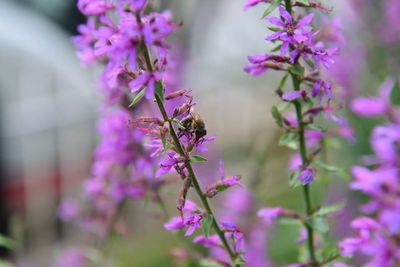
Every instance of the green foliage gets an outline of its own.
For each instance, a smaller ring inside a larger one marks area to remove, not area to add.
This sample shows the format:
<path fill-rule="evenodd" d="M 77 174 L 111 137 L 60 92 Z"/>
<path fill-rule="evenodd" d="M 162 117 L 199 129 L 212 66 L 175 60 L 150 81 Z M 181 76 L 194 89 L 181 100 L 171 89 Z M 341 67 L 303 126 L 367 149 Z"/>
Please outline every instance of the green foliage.
<path fill-rule="evenodd" d="M 10 249 L 12 249 L 14 245 L 14 244 L 13 240 L 2 235 L 0 235 L 0 246 Z"/>
<path fill-rule="evenodd" d="M 235 265 L 243 265 L 247 262 L 240 256 L 236 258 L 234 262 Z"/>
<path fill-rule="evenodd" d="M 297 171 L 291 173 L 289 177 L 289 186 L 293 188 L 295 188 L 301 186 L 302 186 L 301 180 L 300 182 L 297 178 L 300 174 L 300 171 L 297 170 Z"/>
<path fill-rule="evenodd" d="M 319 216 L 315 216 L 311 218 L 310 218 L 306 223 L 316 231 L 323 234 L 328 233 L 330 228 L 327 220 L 326 217 Z"/>
<path fill-rule="evenodd" d="M 281 146 L 286 146 L 292 149 L 297 150 L 298 148 L 298 141 L 299 137 L 298 133 L 294 133 L 290 132 L 288 133 L 286 133 L 281 136 L 278 143 Z"/>
<path fill-rule="evenodd" d="M 340 202 L 335 204 L 322 207 L 316 212 L 315 211 L 314 215 L 319 216 L 325 216 L 338 211 L 342 209 L 345 205 L 345 202 Z"/>
<path fill-rule="evenodd" d="M 289 68 L 289 72 L 294 75 L 298 76 L 298 78 L 302 79 L 304 76 L 305 71 L 304 67 L 303 67 L 300 65 L 294 65 Z"/>
<path fill-rule="evenodd" d="M 208 239 L 209 235 L 212 225 L 214 219 L 212 215 L 208 215 L 208 216 L 202 219 L 201 222 L 201 227 L 205 237 Z"/>
<path fill-rule="evenodd" d="M 275 10 L 280 5 L 281 1 L 282 0 L 272 0 L 270 4 L 263 14 L 262 17 L 263 18 L 267 16 Z"/>
<path fill-rule="evenodd" d="M 271 110 L 272 115 L 275 120 L 275 122 L 276 122 L 278 126 L 283 127 L 283 117 L 282 115 L 276 106 L 273 106 Z"/>
<path fill-rule="evenodd" d="M 130 103 L 128 107 L 130 107 L 128 108 L 132 107 L 140 101 L 143 97 L 145 93 L 145 89 L 142 89 L 134 98 L 131 103 Z"/>
<path fill-rule="evenodd" d="M 161 100 L 162 103 L 164 103 L 164 88 L 161 81 L 157 81 L 155 85 L 155 93 L 158 99 Z"/>
<path fill-rule="evenodd" d="M 190 161 L 194 163 L 199 162 L 204 162 L 208 161 L 208 159 L 202 156 L 198 155 L 192 155 L 194 156 L 190 156 Z"/>

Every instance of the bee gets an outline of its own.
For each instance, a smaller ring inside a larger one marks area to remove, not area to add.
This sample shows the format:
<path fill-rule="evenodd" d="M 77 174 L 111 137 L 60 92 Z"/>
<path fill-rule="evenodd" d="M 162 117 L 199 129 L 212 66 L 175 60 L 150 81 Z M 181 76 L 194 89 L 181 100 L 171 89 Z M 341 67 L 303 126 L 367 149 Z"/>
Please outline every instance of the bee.
<path fill-rule="evenodd" d="M 207 134 L 207 132 L 204 120 L 198 114 L 194 113 L 191 113 L 181 121 L 184 128 L 184 131 L 191 133 L 189 134 L 194 134 L 194 141 L 196 142 Z"/>

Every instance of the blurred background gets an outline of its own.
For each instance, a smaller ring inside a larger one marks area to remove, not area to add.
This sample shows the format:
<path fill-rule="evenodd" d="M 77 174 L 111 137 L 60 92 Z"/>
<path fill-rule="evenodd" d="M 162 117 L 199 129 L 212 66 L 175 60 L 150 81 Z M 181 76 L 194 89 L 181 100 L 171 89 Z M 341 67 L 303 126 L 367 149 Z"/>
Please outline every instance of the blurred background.
<path fill-rule="evenodd" d="M 76 27 L 86 19 L 76 9 L 74 0 L 1 0 L 0 6 L 0 235 L 11 237 L 14 241 L 12 250 L 0 242 L 0 258 L 18 258 L 21 263 L 27 262 L 35 266 L 49 266 L 60 248 L 81 239 L 75 225 L 67 225 L 58 220 L 57 211 L 62 198 L 79 198 L 82 183 L 90 174 L 92 155 L 97 139 L 96 126 L 99 96 L 95 92 L 97 69 L 84 67 L 79 63 L 70 39 L 76 32 Z M 185 67 L 183 78 L 185 86 L 192 89 L 197 103 L 197 111 L 206 119 L 208 131 L 218 139 L 212 150 L 216 158 L 223 158 L 229 174 L 241 173 L 249 187 L 254 186 L 259 206 L 273 206 L 278 204 L 301 210 L 298 192 L 289 188 L 287 180 L 290 151 L 275 144 L 280 133 L 270 115 L 271 106 L 279 100 L 273 95 L 280 78 L 279 74 L 271 72 L 259 78 L 253 78 L 243 72 L 247 55 L 264 52 L 271 48 L 263 39 L 267 34 L 266 26 L 260 19 L 263 9 L 259 8 L 243 12 L 243 1 L 235 0 L 161 0 L 160 5 L 173 11 L 175 20 L 185 23 L 176 38 L 184 53 Z M 394 20 L 383 1 L 341 0 L 326 4 L 335 6 L 330 18 L 339 17 L 348 42 L 331 73 L 337 83 L 344 107 L 355 94 L 372 95 L 387 75 L 399 76 L 399 57 L 400 23 L 389 23 Z M 169 255 L 170 248 L 178 244 L 178 237 L 164 231 L 162 225 L 165 221 L 157 208 L 145 203 L 135 203 L 130 206 L 130 234 L 128 238 L 113 240 L 107 249 L 116 259 L 115 266 L 170 266 Z M 357 155 L 369 153 L 367 136 L 374 123 L 351 118 L 351 126 L 356 130 L 357 142 L 353 144 L 332 144 L 338 152 L 328 156 L 346 170 L 354 162 Z M 294 261 L 296 230 L 283 226 L 277 230 L 278 234 L 286 233 L 287 239 L 280 247 L 270 247 L 266 253 L 278 264 Z M 335 177 L 327 190 L 319 190 L 313 197 L 320 202 L 325 193 L 329 200 L 347 198 L 346 174 L 344 178 Z M 176 188 L 172 187 L 163 192 L 170 214 L 175 212 Z M 356 203 L 360 196 L 352 196 Z M 376 29 L 386 28 L 384 32 Z"/>

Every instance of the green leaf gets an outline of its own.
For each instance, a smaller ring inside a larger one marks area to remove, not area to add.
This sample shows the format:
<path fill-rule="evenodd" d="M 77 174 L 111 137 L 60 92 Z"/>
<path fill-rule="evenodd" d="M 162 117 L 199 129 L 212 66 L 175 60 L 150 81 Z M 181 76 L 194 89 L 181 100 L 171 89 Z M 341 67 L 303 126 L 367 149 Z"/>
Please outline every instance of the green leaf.
<path fill-rule="evenodd" d="M 163 148 L 164 153 L 168 148 L 167 139 L 167 137 L 165 135 L 161 134 L 161 137 Z"/>
<path fill-rule="evenodd" d="M 394 105 L 400 105 L 400 83 L 398 82 L 397 81 L 393 88 L 391 92 L 390 99 L 391 103 Z"/>
<path fill-rule="evenodd" d="M 213 221 L 213 217 L 212 215 L 208 215 L 208 216 L 202 219 L 201 222 L 201 227 L 205 237 L 208 239 L 209 235 L 212 225 Z"/>
<path fill-rule="evenodd" d="M 345 206 L 345 202 L 340 202 L 335 204 L 322 207 L 316 212 L 315 213 L 316 216 L 324 216 L 335 212 L 340 210 Z"/>
<path fill-rule="evenodd" d="M 329 232 L 329 224 L 326 218 L 321 216 L 317 216 L 312 218 L 307 222 L 315 231 L 322 233 L 323 234 Z"/>
<path fill-rule="evenodd" d="M 297 178 L 300 174 L 300 171 L 297 170 L 297 171 L 291 173 L 289 179 L 289 186 L 293 188 L 295 188 L 301 186 L 302 186 L 301 180 L 300 182 Z"/>
<path fill-rule="evenodd" d="M 278 31 L 282 29 L 278 27 L 267 27 L 268 29 L 274 32 L 277 32 Z"/>
<path fill-rule="evenodd" d="M 0 260 L 0 267 L 12 267 L 14 266 L 9 263 L 1 260 Z"/>
<path fill-rule="evenodd" d="M 286 73 L 281 80 L 279 84 L 279 87 L 277 88 L 283 89 L 286 83 L 288 76 L 288 74 Z"/>
<path fill-rule="evenodd" d="M 262 16 L 262 18 L 263 18 L 267 16 L 271 13 L 280 5 L 281 1 L 282 0 L 273 0 L 265 11 Z"/>
<path fill-rule="evenodd" d="M 176 125 L 177 124 L 179 128 L 184 129 L 185 129 L 185 128 L 181 121 L 175 118 L 174 117 L 173 121 Z"/>
<path fill-rule="evenodd" d="M 315 66 L 314 62 L 310 59 L 305 59 L 305 61 L 310 68 L 314 69 L 315 67 Z"/>
<path fill-rule="evenodd" d="M 273 106 L 271 110 L 272 115 L 276 122 L 278 126 L 282 127 L 283 125 L 283 117 L 282 115 L 276 106 Z"/>
<path fill-rule="evenodd" d="M 327 164 L 320 161 L 315 161 L 315 164 L 321 169 L 328 172 L 338 172 L 342 171 L 342 169 L 336 166 Z"/>
<path fill-rule="evenodd" d="M 239 256 L 235 259 L 234 264 L 235 265 L 243 265 L 247 262 L 240 256 Z"/>
<path fill-rule="evenodd" d="M 157 81 L 155 85 L 155 91 L 156 97 L 157 97 L 162 101 L 160 102 L 164 103 L 164 88 L 161 81 Z"/>
<path fill-rule="evenodd" d="M 284 112 L 286 110 L 290 107 L 291 107 L 291 103 L 287 102 L 283 102 L 283 100 L 280 104 L 276 105 L 277 108 L 280 113 Z"/>
<path fill-rule="evenodd" d="M 281 44 L 280 44 L 276 46 L 270 51 L 272 52 L 276 52 L 280 50 L 281 48 Z"/>
<path fill-rule="evenodd" d="M 298 135 L 297 133 L 293 133 L 289 132 L 290 133 L 286 133 L 280 137 L 278 144 L 281 146 L 286 146 L 292 149 L 297 150 L 298 148 Z"/>
<path fill-rule="evenodd" d="M 193 155 L 195 156 L 190 156 L 190 161 L 195 163 L 196 162 L 204 162 L 208 161 L 208 159 L 202 156 L 198 155 Z"/>
<path fill-rule="evenodd" d="M 202 267 L 223 267 L 225 266 L 221 264 L 214 261 L 212 261 L 207 259 L 203 259 L 199 262 L 199 266 Z"/>
<path fill-rule="evenodd" d="M 2 235 L 0 235 L 0 246 L 10 249 L 12 249 L 14 244 L 12 239 L 6 237 Z"/>
<path fill-rule="evenodd" d="M 309 1 L 307 0 L 296 0 L 296 2 L 304 5 L 307 6 L 309 5 Z"/>
<path fill-rule="evenodd" d="M 133 106 L 139 102 L 143 97 L 145 93 L 145 89 L 142 89 L 134 98 L 130 104 L 129 104 L 128 108 L 132 107 Z"/>
<path fill-rule="evenodd" d="M 300 65 L 294 65 L 289 68 L 289 72 L 294 75 L 299 76 L 297 77 L 303 78 L 304 76 L 305 71 L 304 67 L 303 67 Z"/>

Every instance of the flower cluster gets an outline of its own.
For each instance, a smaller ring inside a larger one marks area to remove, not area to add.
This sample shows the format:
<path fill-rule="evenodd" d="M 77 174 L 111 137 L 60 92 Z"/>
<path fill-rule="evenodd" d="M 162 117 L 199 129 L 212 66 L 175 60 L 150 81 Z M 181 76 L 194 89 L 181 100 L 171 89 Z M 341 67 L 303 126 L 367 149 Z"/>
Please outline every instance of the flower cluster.
<path fill-rule="evenodd" d="M 354 166 L 352 170 L 354 180 L 351 184 L 351 189 L 360 191 L 369 197 L 369 202 L 360 208 L 365 216 L 355 219 L 350 226 L 358 233 L 355 237 L 347 238 L 340 243 L 342 254 L 348 256 L 359 253 L 368 258 L 368 262 L 364 262 L 362 266 L 397 266 L 400 262 L 400 244 L 399 240 L 400 236 L 400 197 L 399 199 L 400 188 L 399 175 L 400 171 L 399 166 L 400 160 L 398 150 L 400 139 L 400 121 L 398 108 L 392 105 L 390 97 L 394 84 L 393 80 L 389 79 L 381 86 L 379 97 L 364 97 L 355 99 L 352 103 L 352 110 L 358 115 L 364 117 L 385 117 L 389 118 L 389 122 L 383 125 L 379 125 L 374 128 L 371 135 L 370 143 L 375 154 L 365 161 L 370 167 Z"/>
<path fill-rule="evenodd" d="M 299 152 L 292 160 L 291 167 L 290 186 L 303 186 L 304 197 L 306 206 L 306 214 L 304 218 L 296 213 L 279 207 L 275 208 L 266 208 L 259 211 L 258 215 L 269 225 L 279 217 L 288 217 L 299 221 L 304 225 L 307 235 L 307 246 L 309 254 L 309 262 L 292 266 L 318 266 L 327 259 L 317 257 L 317 250 L 314 240 L 314 231 L 319 231 L 318 227 L 315 227 L 316 221 L 325 220 L 326 214 L 322 214 L 311 204 L 309 184 L 314 181 L 317 173 L 317 168 L 322 170 L 332 168 L 324 162 L 322 155 L 320 161 L 318 157 L 325 150 L 325 140 L 329 137 L 343 137 L 353 141 L 352 131 L 345 119 L 335 114 L 340 107 L 332 103 L 334 96 L 331 83 L 323 77 L 321 67 L 330 68 L 334 62 L 334 56 L 338 54 L 339 48 L 335 46 L 328 47 L 327 44 L 337 40 L 343 41 L 342 35 L 337 28 L 332 27 L 322 32 L 313 28 L 312 24 L 315 14 L 311 12 L 303 15 L 298 7 L 305 7 L 328 11 L 322 5 L 313 1 L 256 1 L 248 0 L 245 4 L 245 9 L 263 3 L 269 4 L 264 14 L 265 19 L 270 26 L 268 27 L 273 33 L 267 36 L 266 40 L 275 44 L 272 53 L 248 56 L 249 64 L 243 69 L 252 76 L 258 76 L 270 69 L 281 71 L 285 73 L 276 92 L 283 102 L 271 110 L 276 123 L 287 132 L 280 138 L 279 143 Z M 315 123 L 322 118 L 337 126 L 326 129 Z M 284 89 L 289 76 L 293 82 L 293 90 Z M 269 15 L 275 8 L 280 12 L 278 17 Z M 291 103 L 294 108 L 294 113 L 287 111 Z"/>
<path fill-rule="evenodd" d="M 144 0 L 122 0 L 118 1 L 96 0 L 78 0 L 78 7 L 82 13 L 89 17 L 87 23 L 79 27 L 80 35 L 74 38 L 79 57 L 87 64 L 98 62 L 105 65 L 100 81 L 100 86 L 105 97 L 102 119 L 99 129 L 102 139 L 96 152 L 92 178 L 85 184 L 86 191 L 99 210 L 114 208 L 118 208 L 127 198 L 140 199 L 149 192 L 153 192 L 157 197 L 160 186 L 166 182 L 166 177 L 178 176 L 182 184 L 177 207 L 181 215 L 173 218 L 164 226 L 168 230 L 176 230 L 186 228 L 186 236 L 192 235 L 198 228 L 202 228 L 208 245 L 208 237 L 211 227 L 215 231 L 217 242 L 221 243 L 227 257 L 226 263 L 243 261 L 240 255 L 243 251 L 243 236 L 237 226 L 218 223 L 211 208 L 208 199 L 229 188 L 239 184 L 239 176 L 226 177 L 221 174 L 221 180 L 212 185 L 204 192 L 192 167 L 193 163 L 207 161 L 203 156 L 193 154 L 206 150 L 206 142 L 214 141 L 214 137 L 208 137 L 205 121 L 194 110 L 195 104 L 189 90 L 179 89 L 175 86 L 174 67 L 167 39 L 180 25 L 173 22 L 169 12 L 152 12 L 151 2 Z M 204 210 L 186 198 L 191 188 L 195 189 L 203 204 Z"/>

